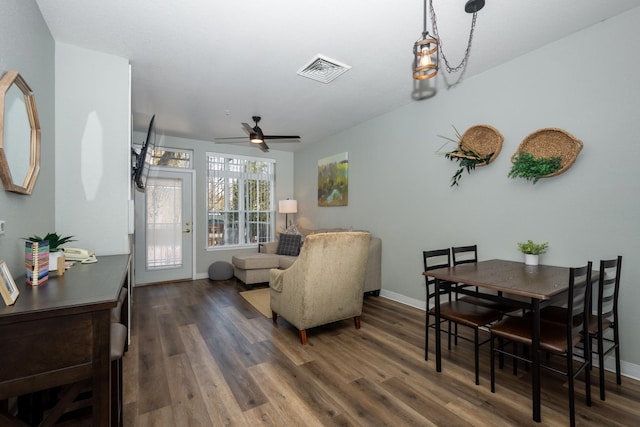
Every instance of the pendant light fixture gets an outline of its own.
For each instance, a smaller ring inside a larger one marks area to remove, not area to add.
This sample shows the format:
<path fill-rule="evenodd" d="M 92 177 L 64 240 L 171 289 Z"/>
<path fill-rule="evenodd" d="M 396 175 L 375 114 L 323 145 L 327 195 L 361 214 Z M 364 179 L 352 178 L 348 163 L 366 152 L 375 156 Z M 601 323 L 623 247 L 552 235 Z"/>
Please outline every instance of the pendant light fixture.
<path fill-rule="evenodd" d="M 476 24 L 477 12 L 483 8 L 485 4 L 485 0 L 468 0 L 465 5 L 465 12 L 473 14 L 472 22 L 467 45 L 464 57 L 458 66 L 451 66 L 448 61 L 444 53 L 442 40 L 440 38 L 438 32 L 436 15 L 433 7 L 432 0 L 428 0 L 434 35 L 430 36 L 427 29 L 427 0 L 424 0 L 424 24 L 422 38 L 414 44 L 414 61 L 413 78 L 417 80 L 429 79 L 437 75 L 439 68 L 439 60 L 441 55 L 444 62 L 445 68 L 448 73 L 453 73 L 462 70 L 458 82 L 462 79 L 469 59 L 472 42 Z"/>
<path fill-rule="evenodd" d="M 427 27 L 427 0 L 424 0 L 423 21 L 423 27 L 422 38 L 415 42 L 413 49 L 414 57 L 413 78 L 417 80 L 422 80 L 429 79 L 436 76 L 438 71 L 438 40 L 434 37 L 430 37 Z"/>

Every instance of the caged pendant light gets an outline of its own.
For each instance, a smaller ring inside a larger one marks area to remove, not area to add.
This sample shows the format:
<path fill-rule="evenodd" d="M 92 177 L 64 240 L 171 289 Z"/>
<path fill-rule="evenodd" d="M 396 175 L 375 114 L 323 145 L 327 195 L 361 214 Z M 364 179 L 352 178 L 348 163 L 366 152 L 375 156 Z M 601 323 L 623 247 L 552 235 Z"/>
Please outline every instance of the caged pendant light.
<path fill-rule="evenodd" d="M 424 13 L 422 38 L 415 42 L 413 49 L 414 57 L 413 78 L 417 80 L 422 80 L 429 79 L 437 75 L 439 68 L 439 60 L 442 55 L 447 73 L 451 73 L 463 70 L 459 78 L 461 80 L 468 63 L 476 22 L 477 12 L 483 8 L 485 4 L 485 0 L 468 0 L 465 5 L 465 12 L 473 14 L 472 22 L 467 47 L 463 59 L 459 65 L 455 66 L 451 66 L 443 52 L 442 43 L 439 39 L 435 12 L 433 8 L 432 0 L 428 0 L 434 35 L 430 35 L 427 28 L 427 0 L 424 0 Z"/>
<path fill-rule="evenodd" d="M 424 0 L 423 27 L 422 38 L 415 42 L 413 49 L 414 57 L 413 78 L 417 80 L 422 80 L 429 79 L 436 76 L 438 71 L 438 42 L 436 38 L 429 35 L 427 27 L 427 0 Z"/>

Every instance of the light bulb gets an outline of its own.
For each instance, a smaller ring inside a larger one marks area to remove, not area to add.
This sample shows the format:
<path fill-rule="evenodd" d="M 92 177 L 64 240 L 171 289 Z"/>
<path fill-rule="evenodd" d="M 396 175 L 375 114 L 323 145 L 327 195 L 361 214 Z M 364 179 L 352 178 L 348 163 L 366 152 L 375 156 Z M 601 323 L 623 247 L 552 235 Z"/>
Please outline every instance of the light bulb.
<path fill-rule="evenodd" d="M 428 47 L 427 48 L 423 50 L 420 54 L 420 58 L 419 65 L 421 67 L 427 67 L 432 65 L 433 63 L 431 56 L 427 51 L 429 50 Z"/>

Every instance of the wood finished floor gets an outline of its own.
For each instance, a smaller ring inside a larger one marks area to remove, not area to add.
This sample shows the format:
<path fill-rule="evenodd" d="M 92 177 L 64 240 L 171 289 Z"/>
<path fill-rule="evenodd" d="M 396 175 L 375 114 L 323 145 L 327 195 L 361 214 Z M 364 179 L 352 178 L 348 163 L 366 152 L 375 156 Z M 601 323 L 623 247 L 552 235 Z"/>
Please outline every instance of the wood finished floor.
<path fill-rule="evenodd" d="M 568 426 L 568 401 L 566 380 L 544 370 L 542 380 L 542 424 L 531 421 L 530 378 L 524 370 L 517 376 L 512 375 L 510 364 L 497 374 L 495 395 L 490 392 L 488 346 L 483 346 L 481 352 L 481 385 L 474 386 L 472 344 L 463 341 L 451 351 L 443 350 L 443 372 L 436 373 L 432 352 L 429 361 L 424 360 L 424 312 L 380 297 L 365 297 L 361 330 L 356 330 L 351 319 L 308 331 L 309 345 L 301 346 L 297 331 L 283 319 L 279 319 L 277 328 L 239 295 L 245 286 L 234 280 L 219 282 L 197 281 L 139 287 L 134 290 L 132 344 L 124 359 L 124 413 L 126 426 L 488 426 Z M 615 376 L 607 372 L 607 400 L 603 402 L 598 399 L 597 373 L 593 370 L 593 407 L 584 404 L 584 383 L 576 382 L 576 404 L 577 424 L 581 426 L 640 426 L 640 383 L 623 377 L 623 385 L 615 385 Z"/>

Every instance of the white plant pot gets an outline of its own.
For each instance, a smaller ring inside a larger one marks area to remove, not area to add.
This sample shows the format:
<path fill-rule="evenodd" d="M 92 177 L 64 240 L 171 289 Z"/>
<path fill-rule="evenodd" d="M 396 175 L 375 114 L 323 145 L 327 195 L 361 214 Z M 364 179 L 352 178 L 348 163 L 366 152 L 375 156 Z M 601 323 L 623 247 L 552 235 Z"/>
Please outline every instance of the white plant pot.
<path fill-rule="evenodd" d="M 59 252 L 50 252 L 49 255 L 49 271 L 57 271 L 58 262 L 58 258 L 62 257 L 64 253 L 61 251 L 57 251 Z"/>
<path fill-rule="evenodd" d="M 537 266 L 539 263 L 539 255 L 527 254 L 525 254 L 525 264 L 528 265 L 532 265 Z"/>

